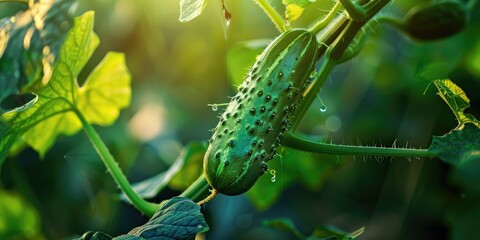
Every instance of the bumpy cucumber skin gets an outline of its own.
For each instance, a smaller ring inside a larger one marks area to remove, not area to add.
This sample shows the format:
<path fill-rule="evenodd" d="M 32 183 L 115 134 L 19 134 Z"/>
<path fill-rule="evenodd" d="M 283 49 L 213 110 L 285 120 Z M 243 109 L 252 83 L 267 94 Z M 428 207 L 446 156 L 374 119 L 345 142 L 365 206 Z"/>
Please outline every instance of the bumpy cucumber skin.
<path fill-rule="evenodd" d="M 407 32 L 416 39 L 430 41 L 440 39 L 451 36 L 461 31 L 467 23 L 468 19 L 468 13 L 466 7 L 460 2 L 449 0 L 443 1 L 433 1 L 421 4 L 411 9 L 406 16 L 406 25 L 405 27 Z"/>
<path fill-rule="evenodd" d="M 283 132 L 287 130 L 292 119 L 292 114 L 302 98 L 302 94 L 308 85 L 310 73 L 314 70 L 318 52 L 318 43 L 314 35 L 306 30 L 294 29 L 281 34 L 266 48 L 250 71 L 243 83 L 239 88 L 239 92 L 231 100 L 215 129 L 208 148 L 204 158 L 204 170 L 208 183 L 219 192 L 228 195 L 237 195 L 246 192 L 268 168 L 267 162 L 273 158 L 279 145 Z"/>

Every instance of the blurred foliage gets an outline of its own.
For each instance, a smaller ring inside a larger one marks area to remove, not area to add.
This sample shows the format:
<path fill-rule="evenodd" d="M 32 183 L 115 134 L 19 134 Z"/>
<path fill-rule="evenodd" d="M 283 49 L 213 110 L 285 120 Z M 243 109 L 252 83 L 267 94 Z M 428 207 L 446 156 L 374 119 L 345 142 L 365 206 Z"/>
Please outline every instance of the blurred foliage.
<path fill-rule="evenodd" d="M 40 220 L 39 215 L 35 208 L 18 194 L 0 189 L 0 194 L 1 198 L 0 205 L 0 238 L 5 239 L 43 239 L 40 229 Z"/>
<path fill-rule="evenodd" d="M 97 129 L 114 156 L 134 183 L 167 170 L 188 142 L 208 139 L 217 121 L 218 112 L 213 111 L 207 104 L 228 102 L 235 90 L 230 83 L 230 78 L 241 78 L 242 72 L 230 67 L 237 65 L 245 70 L 257 55 L 244 49 L 234 50 L 244 41 L 275 38 L 278 34 L 271 22 L 253 1 L 225 1 L 226 7 L 232 15 L 229 26 L 224 18 L 220 1 L 210 1 L 200 16 L 185 24 L 179 23 L 179 1 L 123 0 L 79 1 L 76 16 L 89 9 L 96 12 L 95 31 L 102 41 L 90 60 L 80 72 L 78 79 L 82 81 L 109 51 L 123 52 L 132 77 L 132 103 L 111 127 Z M 351 230 L 365 225 L 365 232 L 358 239 L 469 239 L 476 236 L 476 223 L 480 221 L 478 180 L 479 164 L 474 160 L 455 168 L 436 159 L 375 159 L 343 156 L 338 163 L 335 155 L 327 159 L 306 153 L 297 153 L 288 158 L 272 160 L 270 169 L 276 170 L 276 181 L 272 183 L 272 175 L 266 173 L 258 183 L 257 198 L 270 211 L 258 211 L 248 200 L 252 193 L 236 197 L 219 196 L 206 207 L 206 217 L 211 229 L 206 234 L 206 239 L 295 239 L 289 235 L 261 226 L 261 220 L 287 216 L 297 223 L 300 232 L 312 232 L 320 224 L 330 224 Z M 470 107 L 464 112 L 480 117 L 480 33 L 480 7 L 478 3 L 472 6 L 470 21 L 463 31 L 452 37 L 432 42 L 416 42 L 387 25 L 373 26 L 363 48 L 355 58 L 337 67 L 319 94 L 328 109 L 320 112 L 321 102 L 315 102 L 301 123 L 300 130 L 314 139 L 330 139 L 336 143 L 372 145 L 427 147 L 433 135 L 441 136 L 457 126 L 455 117 L 429 84 L 431 80 L 449 78 L 465 91 L 470 100 Z M 23 197 L 24 206 L 30 205 L 40 213 L 37 225 L 41 223 L 41 235 L 51 240 L 78 236 L 88 230 L 103 231 L 115 237 L 149 221 L 129 205 L 116 200 L 117 188 L 82 133 L 68 137 L 60 136 L 40 162 L 38 154 L 28 148 L 6 159 L 0 177 L 3 188 L 0 198 L 1 205 L 8 201 L 11 192 Z M 316 1 L 308 5 L 291 27 L 306 27 L 326 13 L 334 1 Z M 387 6 L 381 13 L 402 16 L 419 1 L 397 0 Z M 0 16 L 8 17 L 26 8 L 17 3 L 0 3 Z M 178 194 L 183 184 L 168 187 L 152 200 L 158 202 Z M 443 70 L 430 79 L 426 73 L 436 66 Z M 286 11 L 281 0 L 273 1 L 280 13 Z M 302 174 L 307 167 L 313 174 Z"/>

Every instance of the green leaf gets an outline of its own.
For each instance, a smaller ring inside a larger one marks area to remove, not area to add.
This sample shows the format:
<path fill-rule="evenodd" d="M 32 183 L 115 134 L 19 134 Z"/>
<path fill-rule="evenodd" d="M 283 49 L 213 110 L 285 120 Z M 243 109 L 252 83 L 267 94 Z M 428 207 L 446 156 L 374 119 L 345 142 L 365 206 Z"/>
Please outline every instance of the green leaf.
<path fill-rule="evenodd" d="M 298 238 L 300 239 L 304 239 L 305 237 L 298 229 L 291 219 L 287 218 L 280 218 L 282 219 L 278 219 L 267 221 L 263 221 L 262 225 L 272 228 L 292 233 L 293 234 Z"/>
<path fill-rule="evenodd" d="M 78 110 L 83 113 L 85 117 L 90 123 L 107 126 L 113 123 L 119 116 L 120 109 L 129 106 L 131 98 L 130 82 L 131 78 L 125 63 L 125 57 L 123 53 L 109 52 L 105 57 L 90 74 L 85 83 L 79 90 Z"/>
<path fill-rule="evenodd" d="M 277 219 L 263 222 L 264 225 L 272 228 L 280 230 L 289 232 L 296 236 L 298 239 L 315 240 L 352 240 L 364 233 L 364 227 L 352 232 L 348 232 L 337 227 L 332 225 L 324 225 L 318 226 L 310 236 L 306 237 L 301 233 L 291 219 L 287 218 L 280 218 L 282 219 Z"/>
<path fill-rule="evenodd" d="M 439 96 L 446 102 L 453 112 L 459 124 L 457 128 L 461 128 L 464 124 L 468 123 L 472 123 L 480 127 L 480 122 L 473 116 L 469 114 L 465 114 L 464 112 L 470 105 L 470 101 L 463 90 L 451 81 L 451 80 L 448 79 L 444 80 L 437 80 L 433 82 L 437 88 Z"/>
<path fill-rule="evenodd" d="M 23 93 L 31 89 L 30 87 L 35 84 L 42 81 L 47 82 L 51 76 L 53 64 L 57 58 L 58 53 L 67 33 L 71 26 L 73 20 L 68 12 L 71 6 L 74 1 L 32 1 L 29 9 L 19 13 L 14 16 L 1 20 L 0 31 L 0 114 L 15 107 L 9 105 L 4 101 L 7 97 Z"/>
<path fill-rule="evenodd" d="M 311 3 L 316 2 L 316 0 L 282 0 L 282 2 L 286 7 L 285 13 L 285 17 L 288 22 L 292 22 L 298 19 L 301 15 L 306 7 Z"/>
<path fill-rule="evenodd" d="M 268 163 L 269 169 L 267 173 L 260 177 L 253 187 L 247 192 L 247 196 L 254 206 L 260 210 L 265 210 L 273 205 L 284 190 L 293 183 L 298 181 L 310 189 L 315 190 L 320 189 L 322 185 L 332 171 L 340 165 L 336 156 L 318 154 L 314 154 L 288 148 L 282 148 L 278 151 L 281 156 L 278 156 Z"/>
<path fill-rule="evenodd" d="M 179 21 L 182 22 L 188 22 L 192 20 L 201 14 L 205 7 L 206 7 L 208 0 L 180 0 L 180 14 Z"/>
<path fill-rule="evenodd" d="M 229 76 L 230 81 L 231 81 L 233 86 L 239 86 L 243 83 L 244 79 L 248 72 L 255 62 L 258 55 L 267 47 L 271 40 L 265 39 L 260 39 L 256 40 L 248 41 L 236 43 L 234 47 L 229 50 L 227 56 L 227 69 Z"/>
<path fill-rule="evenodd" d="M 467 123 L 462 126 L 462 128 L 453 130 L 449 133 L 443 136 L 434 136 L 431 144 L 428 150 L 439 156 L 440 159 L 447 163 L 455 165 L 460 165 L 464 164 L 469 161 L 480 161 L 480 129 L 473 124 Z"/>
<path fill-rule="evenodd" d="M 83 68 L 100 42 L 93 31 L 94 19 L 94 12 L 88 12 L 75 19 L 73 27 L 69 33 L 62 47 L 49 82 L 34 91 L 36 97 L 26 104 L 3 114 L 1 118 L 5 124 L 0 130 L 0 164 L 2 163 L 9 150 L 14 144 L 23 141 L 36 150 L 42 156 L 50 149 L 59 134 L 73 135 L 81 129 L 81 124 L 77 117 L 75 112 L 82 112 L 88 121 L 103 125 L 111 124 L 118 116 L 119 109 L 127 107 L 130 101 L 130 75 L 125 65 L 124 55 L 117 53 L 109 53 L 105 58 L 90 75 L 83 87 L 78 87 L 77 76 Z"/>
<path fill-rule="evenodd" d="M 40 217 L 35 208 L 33 208 L 31 204 L 17 194 L 0 189 L 0 239 L 42 239 L 41 230 Z"/>
<path fill-rule="evenodd" d="M 138 194 L 144 198 L 152 198 L 154 197 L 176 178 L 176 186 L 180 185 L 185 188 L 195 181 L 202 172 L 202 166 L 203 156 L 206 150 L 206 144 L 199 142 L 193 142 L 186 145 L 182 150 L 180 154 L 167 171 L 161 173 L 137 183 L 133 184 L 133 188 Z M 121 195 L 121 199 L 125 201 L 130 202 L 130 201 L 123 192 Z M 186 168 L 192 162 L 194 162 L 193 167 Z"/>
<path fill-rule="evenodd" d="M 205 153 L 208 147 L 206 143 L 202 142 L 192 142 L 186 145 L 181 155 L 184 155 L 185 161 L 184 165 L 180 171 L 176 174 L 173 177 L 169 183 L 169 187 L 179 190 L 184 190 L 188 188 L 203 172 L 203 162 Z"/>
<path fill-rule="evenodd" d="M 187 198 L 181 197 L 176 197 L 162 202 L 160 208 L 147 223 L 139 227 L 133 229 L 125 236 L 118 237 L 113 239 L 137 239 L 131 236 L 135 236 L 147 239 L 188 239 L 193 237 L 199 233 L 208 231 L 209 228 L 200 210 L 200 206 Z"/>
<path fill-rule="evenodd" d="M 113 238 L 115 240 L 133 240 L 156 239 L 192 239 L 198 234 L 210 230 L 200 210 L 200 206 L 194 202 L 187 198 L 181 197 L 175 197 L 173 198 L 162 202 L 159 209 L 147 223 L 141 226 L 135 228 L 126 234 Z M 89 231 L 77 240 L 95 239 L 96 240 L 108 240 L 112 238 L 106 234 L 98 232 L 93 232 Z"/>
<path fill-rule="evenodd" d="M 316 228 L 312 235 L 307 238 L 308 240 L 319 239 L 323 239 L 328 240 L 332 239 L 345 240 L 352 240 L 364 233 L 365 228 L 363 227 L 350 233 L 335 226 L 329 225 L 323 225 Z"/>

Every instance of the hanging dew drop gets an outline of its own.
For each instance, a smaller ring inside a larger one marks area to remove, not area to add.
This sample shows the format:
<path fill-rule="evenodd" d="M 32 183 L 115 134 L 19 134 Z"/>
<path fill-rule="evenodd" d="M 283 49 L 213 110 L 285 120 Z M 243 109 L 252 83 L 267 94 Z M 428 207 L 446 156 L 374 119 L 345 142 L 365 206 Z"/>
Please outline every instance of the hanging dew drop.
<path fill-rule="evenodd" d="M 218 105 L 216 104 L 208 104 L 208 106 L 211 106 L 212 111 L 217 111 L 218 109 Z"/>
<path fill-rule="evenodd" d="M 325 104 L 321 98 L 320 98 L 319 94 L 317 94 L 317 98 L 319 101 L 321 105 L 319 109 L 320 109 L 320 112 L 326 112 L 327 108 Z"/>
<path fill-rule="evenodd" d="M 320 108 L 320 112 L 326 112 L 327 108 L 325 105 L 321 105 L 323 106 L 320 106 L 319 110 Z"/>
<path fill-rule="evenodd" d="M 311 73 L 310 76 L 310 78 L 315 78 L 317 76 L 317 72 L 315 68 Z"/>

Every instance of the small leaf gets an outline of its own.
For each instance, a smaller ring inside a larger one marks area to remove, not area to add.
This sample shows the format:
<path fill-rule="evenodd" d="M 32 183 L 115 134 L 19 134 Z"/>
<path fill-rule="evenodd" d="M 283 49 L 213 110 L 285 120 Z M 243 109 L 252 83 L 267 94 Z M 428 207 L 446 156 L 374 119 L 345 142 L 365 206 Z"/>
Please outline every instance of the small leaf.
<path fill-rule="evenodd" d="M 244 79 L 248 72 L 255 62 L 258 55 L 267 47 L 271 40 L 265 39 L 260 39 L 256 40 L 248 41 L 238 43 L 232 48 L 229 51 L 227 55 L 227 68 L 230 80 L 233 86 L 239 86 L 243 83 Z"/>
<path fill-rule="evenodd" d="M 162 202 L 159 209 L 148 222 L 141 226 L 135 228 L 126 234 L 112 238 L 115 240 L 135 240 L 158 239 L 192 239 L 198 234 L 210 230 L 200 210 L 200 206 L 194 202 L 187 198 L 181 197 L 175 197 L 173 198 Z M 107 240 L 112 239 L 109 235 L 99 232 L 95 232 L 89 231 L 77 240 Z"/>
<path fill-rule="evenodd" d="M 263 225 L 268 227 L 273 228 L 284 231 L 289 232 L 293 234 L 298 238 L 300 239 L 304 239 L 305 237 L 298 229 L 290 218 L 282 218 L 281 219 L 277 219 L 268 221 L 263 221 Z"/>
<path fill-rule="evenodd" d="M 209 228 L 203 216 L 200 211 L 200 206 L 194 202 L 184 197 L 175 197 L 162 203 L 160 208 L 147 223 L 130 231 L 127 235 L 131 235 L 149 239 L 153 238 L 158 239 L 164 238 L 165 239 L 188 239 L 193 237 L 199 233 L 208 231 Z M 121 240 L 125 238 L 117 238 Z"/>
<path fill-rule="evenodd" d="M 480 127 L 480 122 L 473 116 L 469 114 L 465 114 L 464 112 L 470 105 L 470 101 L 463 90 L 451 81 L 451 80 L 448 79 L 444 80 L 437 80 L 433 82 L 438 89 L 438 93 L 442 99 L 446 102 L 453 112 L 456 117 L 459 124 L 457 128 L 461 128 L 464 124 L 468 123 L 472 123 Z"/>
<path fill-rule="evenodd" d="M 363 234 L 365 228 L 363 227 L 350 233 L 344 230 L 332 225 L 323 225 L 316 228 L 312 235 L 307 238 L 308 240 L 319 239 L 323 239 L 328 240 L 332 239 L 345 240 L 352 240 Z"/>
<path fill-rule="evenodd" d="M 91 73 L 83 86 L 79 90 L 79 96 L 78 107 L 85 117 L 91 123 L 106 126 L 112 124 L 119 116 L 120 109 L 127 107 L 130 103 L 131 96 L 130 83 L 131 78 L 125 63 L 125 57 L 123 53 L 119 53 L 109 52 Z"/>
<path fill-rule="evenodd" d="M 428 150 L 439 156 L 440 159 L 447 163 L 455 165 L 461 165 L 469 161 L 480 161 L 480 129 L 476 126 L 467 122 L 461 129 L 456 129 L 445 135 L 440 137 L 434 136 L 431 144 Z"/>
<path fill-rule="evenodd" d="M 205 7 L 206 7 L 208 0 L 180 0 L 180 14 L 179 21 L 182 22 L 188 22 L 192 20 L 201 14 Z"/>
<path fill-rule="evenodd" d="M 313 240 L 352 240 L 364 233 L 365 228 L 363 227 L 350 233 L 335 226 L 331 225 L 324 225 L 318 226 L 310 236 L 306 237 L 301 233 L 291 219 L 285 218 L 280 218 L 282 219 L 277 219 L 263 222 L 264 225 L 273 228 L 280 230 L 289 232 L 295 235 L 298 239 Z"/>
<path fill-rule="evenodd" d="M 184 165 L 180 171 L 176 174 L 174 176 L 169 183 L 169 187 L 179 190 L 184 190 L 188 188 L 203 172 L 203 161 L 205 153 L 208 147 L 206 143 L 202 142 L 191 142 L 185 146 L 184 151 L 185 151 L 184 155 L 185 161 Z"/>
<path fill-rule="evenodd" d="M 201 155 L 200 159 L 203 160 L 203 155 L 206 150 L 206 145 L 202 143 L 198 142 L 193 142 L 188 144 L 183 148 L 181 153 L 167 171 L 161 173 L 137 183 L 133 184 L 133 188 L 138 194 L 144 198 L 153 198 L 167 186 L 176 176 L 180 176 L 182 178 L 188 178 L 193 180 L 188 181 L 188 185 L 183 183 L 183 185 L 187 186 L 194 182 L 197 177 L 201 174 L 202 169 L 202 165 L 197 166 L 195 170 L 195 174 L 192 174 L 186 177 L 184 172 L 185 165 L 189 164 L 189 162 L 194 161 Z M 130 201 L 122 191 L 121 199 L 125 201 L 130 202 Z M 177 179 L 177 184 L 182 184 L 181 181 L 186 179 Z"/>
<path fill-rule="evenodd" d="M 306 7 L 311 3 L 315 2 L 317 0 L 283 0 L 282 2 L 286 7 L 285 13 L 285 17 L 288 22 L 292 22 L 298 19 L 301 15 Z"/>

